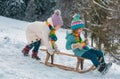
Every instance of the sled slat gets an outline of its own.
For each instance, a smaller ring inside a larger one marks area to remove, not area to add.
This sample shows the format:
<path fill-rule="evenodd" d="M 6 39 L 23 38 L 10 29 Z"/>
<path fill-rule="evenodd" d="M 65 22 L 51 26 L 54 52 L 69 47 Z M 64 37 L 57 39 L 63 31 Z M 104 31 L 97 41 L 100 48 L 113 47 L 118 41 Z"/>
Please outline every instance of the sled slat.
<path fill-rule="evenodd" d="M 66 52 L 62 52 L 56 53 L 55 51 L 55 54 L 68 56 L 75 57 L 82 59 L 86 59 L 89 60 L 89 59 L 81 57 L 78 57 L 72 54 L 64 53 Z M 40 50 L 48 52 L 47 51 L 46 49 L 41 49 Z"/>

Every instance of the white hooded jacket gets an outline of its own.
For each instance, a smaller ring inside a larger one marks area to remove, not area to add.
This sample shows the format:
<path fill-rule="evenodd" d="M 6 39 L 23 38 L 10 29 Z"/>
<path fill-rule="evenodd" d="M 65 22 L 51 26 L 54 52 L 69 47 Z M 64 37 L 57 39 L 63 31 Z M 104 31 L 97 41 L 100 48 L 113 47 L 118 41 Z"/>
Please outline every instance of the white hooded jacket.
<path fill-rule="evenodd" d="M 30 44 L 37 41 L 37 40 L 41 40 L 41 45 L 44 45 L 48 50 L 53 48 L 52 47 L 52 46 L 50 42 L 49 37 L 50 29 L 49 28 L 46 24 L 46 22 L 35 21 L 35 22 L 30 23 L 27 28 L 26 31 L 26 38 L 29 44 Z M 52 18 L 48 18 L 48 20 L 47 21 L 53 26 Z"/>

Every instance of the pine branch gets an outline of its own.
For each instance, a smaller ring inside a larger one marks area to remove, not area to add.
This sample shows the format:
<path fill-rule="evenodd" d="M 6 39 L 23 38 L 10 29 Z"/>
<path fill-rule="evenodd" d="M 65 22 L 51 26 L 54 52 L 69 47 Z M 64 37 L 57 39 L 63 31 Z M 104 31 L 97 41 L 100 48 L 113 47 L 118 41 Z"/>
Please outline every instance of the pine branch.
<path fill-rule="evenodd" d="M 107 8 L 98 3 L 94 0 L 92 0 L 94 4 L 95 4 L 104 9 L 110 11 L 116 11 L 110 8 Z"/>

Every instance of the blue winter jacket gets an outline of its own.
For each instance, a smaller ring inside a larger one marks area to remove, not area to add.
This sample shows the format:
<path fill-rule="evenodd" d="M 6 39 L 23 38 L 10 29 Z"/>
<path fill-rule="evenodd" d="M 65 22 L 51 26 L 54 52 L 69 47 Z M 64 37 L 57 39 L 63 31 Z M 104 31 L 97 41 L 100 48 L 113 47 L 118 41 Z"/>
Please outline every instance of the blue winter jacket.
<path fill-rule="evenodd" d="M 67 34 L 66 39 L 67 40 L 66 43 L 66 48 L 67 50 L 71 50 L 73 51 L 75 56 L 81 56 L 87 51 L 89 51 L 84 49 L 80 50 L 79 48 L 77 48 L 73 50 L 72 50 L 71 45 L 76 43 L 76 39 L 74 35 L 71 33 L 69 34 Z"/>

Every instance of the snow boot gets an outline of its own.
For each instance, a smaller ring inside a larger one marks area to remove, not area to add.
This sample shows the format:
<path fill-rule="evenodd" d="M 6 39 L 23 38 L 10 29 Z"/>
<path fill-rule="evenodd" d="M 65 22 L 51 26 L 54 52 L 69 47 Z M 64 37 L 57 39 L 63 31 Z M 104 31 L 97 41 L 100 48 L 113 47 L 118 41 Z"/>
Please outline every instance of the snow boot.
<path fill-rule="evenodd" d="M 98 68 L 98 70 L 101 74 L 103 72 L 106 66 L 106 63 L 101 63 Z"/>
<path fill-rule="evenodd" d="M 29 54 L 30 49 L 28 45 L 26 46 L 25 47 L 22 51 L 22 52 L 24 56 L 28 56 Z"/>
<path fill-rule="evenodd" d="M 41 60 L 42 59 L 37 56 L 38 52 L 32 51 L 32 58 L 37 60 Z"/>
<path fill-rule="evenodd" d="M 107 63 L 105 68 L 103 72 L 102 71 L 102 75 L 104 75 L 108 72 L 112 65 L 112 63 Z"/>
<path fill-rule="evenodd" d="M 109 69 L 112 65 L 112 63 L 107 63 L 109 64 L 104 63 L 100 64 L 100 65 L 98 69 L 99 72 L 103 75 L 105 75 L 108 71 Z"/>

